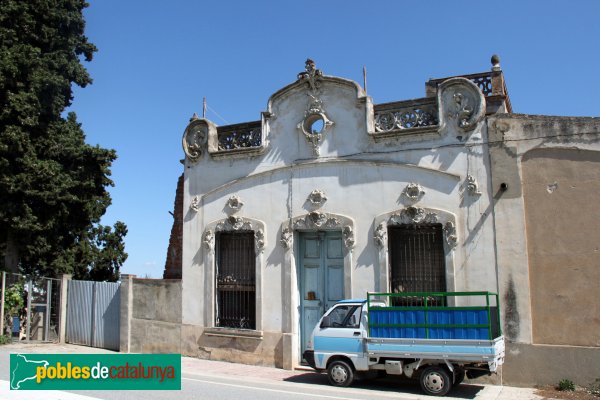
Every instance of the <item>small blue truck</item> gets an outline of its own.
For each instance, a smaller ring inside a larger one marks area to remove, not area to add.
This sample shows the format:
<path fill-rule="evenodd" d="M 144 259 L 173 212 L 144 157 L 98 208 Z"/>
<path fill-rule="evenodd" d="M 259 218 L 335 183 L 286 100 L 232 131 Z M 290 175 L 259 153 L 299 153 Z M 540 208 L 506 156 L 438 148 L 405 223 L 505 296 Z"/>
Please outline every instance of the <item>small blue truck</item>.
<path fill-rule="evenodd" d="M 315 328 L 303 356 L 310 366 L 318 371 L 327 371 L 329 382 L 336 386 L 349 386 L 358 374 L 375 372 L 379 375 L 400 375 L 419 380 L 422 389 L 427 395 L 443 396 L 454 386 L 460 384 L 465 376 L 473 378 L 487 374 L 495 373 L 504 360 L 504 339 L 501 333 L 497 294 L 488 292 L 446 292 L 442 293 L 367 293 L 367 299 L 341 300 L 325 313 Z"/>

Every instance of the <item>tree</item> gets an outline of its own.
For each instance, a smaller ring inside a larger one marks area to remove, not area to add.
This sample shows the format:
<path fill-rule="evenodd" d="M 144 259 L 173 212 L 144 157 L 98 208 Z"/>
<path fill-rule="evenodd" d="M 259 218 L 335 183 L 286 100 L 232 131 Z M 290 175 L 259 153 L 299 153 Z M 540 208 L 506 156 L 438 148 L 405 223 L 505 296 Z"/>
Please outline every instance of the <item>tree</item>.
<path fill-rule="evenodd" d="M 114 281 L 118 280 L 120 267 L 126 259 L 127 255 L 124 250 L 124 246 L 123 239 L 127 232 L 127 228 L 125 224 L 121 222 L 117 222 L 113 229 L 107 226 L 97 225 L 85 232 L 77 239 L 76 244 L 61 254 L 60 264 L 73 266 L 73 279 L 103 281 Z"/>
<path fill-rule="evenodd" d="M 84 87 L 93 81 L 79 59 L 90 61 L 96 48 L 84 34 L 83 9 L 88 5 L 82 0 L 0 0 L 0 249 L 4 254 L 4 267 L 14 271 L 19 267 L 23 272 L 51 276 L 60 272 L 112 280 L 118 278 L 118 270 L 126 258 L 122 240 L 128 229 L 120 222 L 114 225 L 114 231 L 98 224 L 111 202 L 107 187 L 112 186 L 110 166 L 116 158 L 116 151 L 86 144 L 84 134 L 74 113 L 62 114 L 73 100 L 72 83 Z M 97 268 L 112 268 L 112 272 L 101 273 Z M 92 250 L 86 253 L 82 250 L 86 242 Z M 112 262 L 106 262 L 109 253 L 113 255 Z M 103 260 L 93 259 L 92 254 Z"/>

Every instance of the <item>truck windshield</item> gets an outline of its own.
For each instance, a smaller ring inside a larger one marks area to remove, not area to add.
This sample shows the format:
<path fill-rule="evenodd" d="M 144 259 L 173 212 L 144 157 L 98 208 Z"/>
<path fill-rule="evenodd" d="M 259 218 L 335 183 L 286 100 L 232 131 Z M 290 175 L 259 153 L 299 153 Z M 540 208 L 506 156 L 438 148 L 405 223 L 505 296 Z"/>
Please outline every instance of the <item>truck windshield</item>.
<path fill-rule="evenodd" d="M 359 327 L 360 322 L 361 306 L 353 305 L 340 305 L 335 308 L 331 311 L 329 315 L 332 327 L 356 328 Z"/>

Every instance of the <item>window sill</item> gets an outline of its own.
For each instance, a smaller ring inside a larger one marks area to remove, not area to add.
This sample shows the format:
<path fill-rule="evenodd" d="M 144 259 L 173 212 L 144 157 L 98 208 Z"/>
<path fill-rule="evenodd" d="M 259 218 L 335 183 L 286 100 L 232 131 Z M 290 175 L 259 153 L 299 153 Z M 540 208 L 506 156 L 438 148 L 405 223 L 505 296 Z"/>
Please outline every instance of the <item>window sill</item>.
<path fill-rule="evenodd" d="M 218 328 L 206 328 L 203 333 L 208 336 L 226 337 L 233 338 L 253 339 L 258 340 L 263 340 L 263 332 L 261 331 L 249 330 L 229 328 Z"/>

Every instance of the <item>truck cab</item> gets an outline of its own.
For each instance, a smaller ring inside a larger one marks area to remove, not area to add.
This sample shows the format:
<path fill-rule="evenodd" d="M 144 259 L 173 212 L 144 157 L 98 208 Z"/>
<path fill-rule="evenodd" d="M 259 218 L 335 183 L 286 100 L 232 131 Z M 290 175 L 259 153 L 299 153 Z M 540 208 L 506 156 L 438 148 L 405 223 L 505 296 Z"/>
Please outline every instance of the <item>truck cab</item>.
<path fill-rule="evenodd" d="M 367 312 L 363 309 L 367 303 L 366 299 L 341 300 L 326 312 L 314 329 L 303 356 L 310 366 L 318 371 L 327 369 L 329 358 L 333 355 L 351 360 L 356 369 L 360 370 L 367 369 L 364 357 L 364 340 L 367 335 Z M 315 354 L 315 347 L 319 351 Z"/>
<path fill-rule="evenodd" d="M 351 300 L 342 300 L 329 309 L 323 316 L 315 328 L 307 345 L 307 349 L 303 355 L 307 363 L 317 371 L 327 369 L 327 363 L 331 354 L 350 359 L 354 365 L 363 366 L 364 340 L 366 336 L 366 323 L 367 313 L 363 311 L 363 306 L 367 303 L 366 299 L 353 299 Z M 315 356 L 314 348 L 318 348 L 318 352 Z"/>

